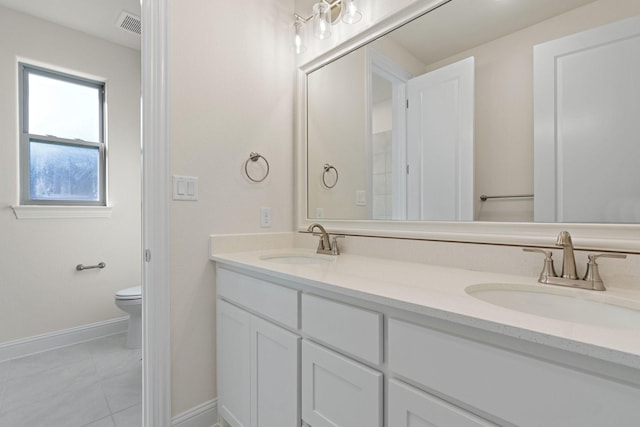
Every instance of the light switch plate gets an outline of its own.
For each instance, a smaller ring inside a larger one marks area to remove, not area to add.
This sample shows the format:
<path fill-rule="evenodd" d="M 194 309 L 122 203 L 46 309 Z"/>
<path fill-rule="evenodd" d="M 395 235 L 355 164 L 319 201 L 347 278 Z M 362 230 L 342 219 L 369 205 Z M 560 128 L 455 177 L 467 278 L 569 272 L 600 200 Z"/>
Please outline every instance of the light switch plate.
<path fill-rule="evenodd" d="M 175 175 L 172 177 L 173 181 L 173 200 L 186 201 L 194 201 L 198 200 L 198 178 L 190 176 L 181 176 Z"/>
<path fill-rule="evenodd" d="M 355 204 L 358 206 L 366 206 L 366 191 L 362 190 L 358 190 L 356 191 Z"/>

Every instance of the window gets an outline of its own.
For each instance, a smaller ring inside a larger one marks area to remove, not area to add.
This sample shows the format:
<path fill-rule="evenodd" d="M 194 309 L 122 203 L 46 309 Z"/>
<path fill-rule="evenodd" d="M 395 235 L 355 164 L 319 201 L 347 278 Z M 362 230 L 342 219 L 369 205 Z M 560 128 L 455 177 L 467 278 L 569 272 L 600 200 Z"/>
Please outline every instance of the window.
<path fill-rule="evenodd" d="M 20 113 L 21 199 L 21 205 L 62 205 L 105 206 L 106 156 L 104 138 L 104 82 L 93 81 L 20 63 Z"/>

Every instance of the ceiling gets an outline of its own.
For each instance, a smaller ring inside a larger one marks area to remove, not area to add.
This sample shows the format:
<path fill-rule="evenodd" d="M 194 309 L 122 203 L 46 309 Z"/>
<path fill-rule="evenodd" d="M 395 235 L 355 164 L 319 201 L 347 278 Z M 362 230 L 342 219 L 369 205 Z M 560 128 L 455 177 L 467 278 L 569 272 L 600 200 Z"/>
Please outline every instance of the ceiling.
<path fill-rule="evenodd" d="M 117 27 L 116 23 L 123 10 L 139 17 L 141 13 L 140 0 L 10 0 L 0 0 L 0 5 L 12 9 L 85 33 L 140 51 L 140 36 Z"/>
<path fill-rule="evenodd" d="M 387 35 L 425 64 L 430 64 L 449 56 L 454 52 L 460 52 L 496 39 L 591 2 L 595 0 L 453 0 L 435 11 L 411 22 Z"/>

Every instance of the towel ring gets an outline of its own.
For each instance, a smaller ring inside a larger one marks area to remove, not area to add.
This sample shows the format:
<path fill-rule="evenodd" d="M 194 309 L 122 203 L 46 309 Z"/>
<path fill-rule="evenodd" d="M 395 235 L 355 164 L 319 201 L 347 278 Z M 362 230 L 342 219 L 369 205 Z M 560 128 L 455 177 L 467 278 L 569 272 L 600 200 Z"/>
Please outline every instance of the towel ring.
<path fill-rule="evenodd" d="M 329 189 L 334 188 L 338 181 L 339 175 L 337 169 L 333 166 L 327 163 L 325 163 L 323 167 L 324 171 L 323 169 L 322 179 L 324 186 Z M 332 169 L 335 173 L 335 180 L 332 185 L 327 184 L 326 180 L 326 176 Z"/>
<path fill-rule="evenodd" d="M 265 180 L 269 173 L 270 168 L 269 163 L 265 157 L 256 152 L 251 152 L 248 159 L 244 162 L 244 170 L 247 177 L 250 181 L 257 183 L 261 182 Z M 266 171 L 261 178 L 257 179 L 251 176 L 248 170 L 249 161 L 256 162 L 260 159 L 262 159 L 266 165 Z"/>

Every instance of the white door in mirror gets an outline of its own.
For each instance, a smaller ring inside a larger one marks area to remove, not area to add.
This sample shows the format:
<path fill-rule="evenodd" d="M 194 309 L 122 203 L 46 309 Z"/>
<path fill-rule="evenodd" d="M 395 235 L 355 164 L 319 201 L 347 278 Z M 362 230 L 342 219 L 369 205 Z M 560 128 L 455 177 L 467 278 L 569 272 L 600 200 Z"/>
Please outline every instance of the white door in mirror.
<path fill-rule="evenodd" d="M 408 204 L 407 215 L 409 220 L 473 220 L 473 164 L 474 77 L 474 58 L 470 57 L 409 80 L 407 87 L 409 101 L 407 119 L 408 126 L 407 153 L 409 172 L 407 179 Z"/>
<path fill-rule="evenodd" d="M 535 185 L 534 218 L 536 222 L 638 223 L 640 219 L 640 192 L 637 185 L 640 180 L 640 170 L 637 166 L 640 150 L 638 139 L 640 132 L 640 86 L 637 79 L 640 74 L 640 17 L 633 17 L 614 23 L 534 46 L 534 97 L 535 151 L 534 172 Z"/>

